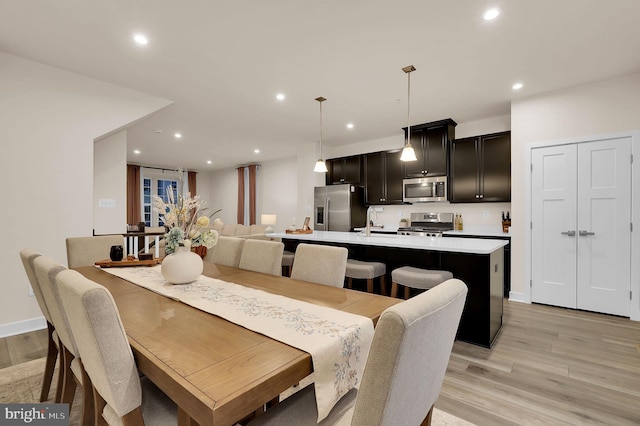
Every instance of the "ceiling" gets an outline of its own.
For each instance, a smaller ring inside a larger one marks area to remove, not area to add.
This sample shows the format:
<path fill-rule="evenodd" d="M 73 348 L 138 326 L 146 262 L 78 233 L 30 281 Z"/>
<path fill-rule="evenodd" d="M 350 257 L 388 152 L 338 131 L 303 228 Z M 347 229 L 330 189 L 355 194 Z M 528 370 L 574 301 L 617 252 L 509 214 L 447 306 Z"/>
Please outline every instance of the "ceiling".
<path fill-rule="evenodd" d="M 640 71 L 639 37 L 640 0 L 504 0 L 306 1 L 300 0 L 242 1 L 196 0 L 181 2 L 173 0 L 27 0 L 0 0 L 0 51 L 13 54 L 174 101 L 172 105 L 131 127 L 128 134 L 128 161 L 145 165 L 207 170 L 286 157 L 319 140 L 319 105 L 314 99 L 323 95 L 323 142 L 326 148 L 395 136 L 402 146 L 402 130 L 407 122 L 407 76 L 400 68 L 412 64 L 418 69 L 411 74 L 411 123 L 416 124 L 452 117 L 458 123 L 509 114 L 512 99 Z M 490 23 L 481 19 L 485 9 L 498 6 L 502 14 Z M 131 37 L 138 32 L 148 35 L 149 45 L 136 46 Z M 515 81 L 525 84 L 520 91 L 511 90 Z M 287 95 L 284 101 L 275 100 L 277 92 Z M 178 140 L 173 135 L 178 131 L 184 136 Z"/>

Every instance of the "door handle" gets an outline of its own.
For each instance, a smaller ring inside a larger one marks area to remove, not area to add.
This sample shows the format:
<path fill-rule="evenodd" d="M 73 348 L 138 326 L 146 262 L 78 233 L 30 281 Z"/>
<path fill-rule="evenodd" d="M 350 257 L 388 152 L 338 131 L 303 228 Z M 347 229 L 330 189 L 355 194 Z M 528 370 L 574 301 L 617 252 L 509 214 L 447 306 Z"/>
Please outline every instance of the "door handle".
<path fill-rule="evenodd" d="M 579 232 L 579 236 L 592 236 L 596 234 L 594 232 L 590 232 L 585 230 L 580 230 Z"/>
<path fill-rule="evenodd" d="M 562 235 L 573 236 L 575 236 L 575 232 L 576 231 L 573 230 L 569 231 L 561 232 Z M 580 232 L 582 232 L 581 230 Z"/>
<path fill-rule="evenodd" d="M 324 229 L 325 231 L 329 231 L 329 227 L 330 215 L 329 206 L 330 200 L 327 196 L 325 203 L 325 212 L 324 221 L 325 225 Z"/>

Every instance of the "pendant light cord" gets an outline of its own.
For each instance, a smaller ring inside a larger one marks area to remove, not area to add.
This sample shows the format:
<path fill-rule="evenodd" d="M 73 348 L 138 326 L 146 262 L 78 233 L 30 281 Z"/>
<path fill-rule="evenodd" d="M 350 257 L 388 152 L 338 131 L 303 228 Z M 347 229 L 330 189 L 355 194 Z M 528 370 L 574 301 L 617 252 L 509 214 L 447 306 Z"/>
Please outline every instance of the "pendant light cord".
<path fill-rule="evenodd" d="M 323 127 L 322 108 L 322 101 L 319 101 L 320 109 L 320 158 L 323 158 L 322 146 L 323 132 Z"/>
<path fill-rule="evenodd" d="M 410 78 L 411 72 L 408 72 L 408 95 L 407 100 L 408 98 L 407 111 L 407 144 L 409 145 L 411 144 L 410 139 Z"/>

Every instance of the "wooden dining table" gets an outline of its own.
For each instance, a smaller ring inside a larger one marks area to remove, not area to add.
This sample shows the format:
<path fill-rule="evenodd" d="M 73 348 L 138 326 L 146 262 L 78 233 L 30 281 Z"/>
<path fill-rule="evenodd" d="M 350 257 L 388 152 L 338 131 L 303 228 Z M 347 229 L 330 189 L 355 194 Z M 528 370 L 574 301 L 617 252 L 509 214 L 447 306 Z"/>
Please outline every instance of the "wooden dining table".
<path fill-rule="evenodd" d="M 106 287 L 114 297 L 140 371 L 155 384 L 177 404 L 179 425 L 232 425 L 249 415 L 313 372 L 313 366 L 310 354 L 178 301 L 151 291 L 95 267 L 74 268 L 88 278 Z M 386 308 L 401 301 L 397 299 L 353 290 L 333 287 L 214 264 L 205 262 L 203 275 L 275 294 L 368 317 L 375 323 Z"/>

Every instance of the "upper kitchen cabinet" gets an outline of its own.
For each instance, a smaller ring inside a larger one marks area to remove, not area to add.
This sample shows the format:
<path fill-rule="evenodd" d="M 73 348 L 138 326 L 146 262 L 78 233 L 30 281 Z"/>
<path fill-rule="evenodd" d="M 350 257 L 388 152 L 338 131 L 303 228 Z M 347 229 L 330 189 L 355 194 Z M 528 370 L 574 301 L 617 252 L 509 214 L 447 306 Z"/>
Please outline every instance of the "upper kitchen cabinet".
<path fill-rule="evenodd" d="M 465 138 L 452 141 L 450 153 L 451 157 L 451 164 L 449 184 L 450 193 L 449 198 L 450 202 L 510 202 L 511 179 L 511 167 L 510 132 L 503 132 L 494 134 Z"/>
<path fill-rule="evenodd" d="M 326 175 L 326 185 L 349 183 L 354 184 L 361 184 L 363 175 L 362 160 L 362 155 L 351 156 L 326 160 L 328 172 Z"/>
<path fill-rule="evenodd" d="M 402 204 L 403 200 L 402 185 L 402 163 L 400 159 L 402 150 L 396 150 L 392 151 L 369 153 L 364 155 L 364 161 L 366 188 L 365 193 L 365 204 L 369 205 L 392 204 Z"/>
<path fill-rule="evenodd" d="M 411 143 L 416 153 L 417 161 L 409 162 L 404 163 L 404 177 L 407 178 L 429 176 L 443 176 L 448 174 L 448 166 L 449 142 L 455 138 L 455 126 L 458 124 L 450 118 L 444 120 L 413 126 L 411 126 Z M 406 138 L 407 129 L 404 129 Z"/>

